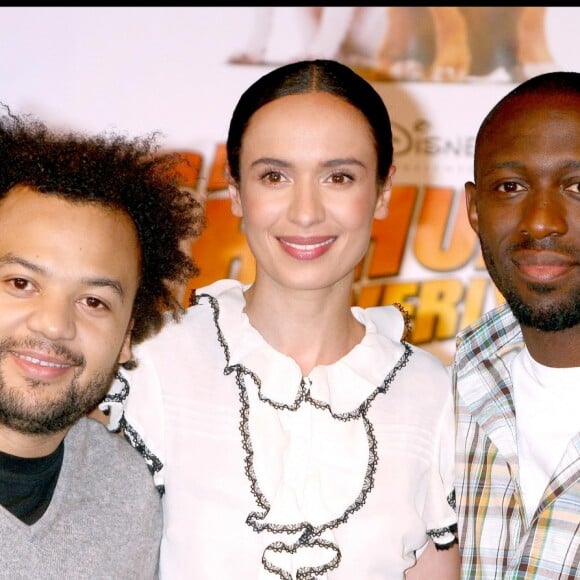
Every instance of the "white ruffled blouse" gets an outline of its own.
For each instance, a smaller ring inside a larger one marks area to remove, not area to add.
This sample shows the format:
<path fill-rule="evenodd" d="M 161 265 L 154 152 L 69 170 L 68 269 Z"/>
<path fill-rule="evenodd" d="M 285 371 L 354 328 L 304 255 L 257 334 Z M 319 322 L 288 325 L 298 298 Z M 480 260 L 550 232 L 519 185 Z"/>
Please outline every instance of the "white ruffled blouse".
<path fill-rule="evenodd" d="M 450 378 L 445 368 L 433 355 L 401 341 L 405 320 L 395 307 L 365 309 L 353 307 L 353 314 L 367 328 L 363 340 L 337 363 L 318 366 L 305 378 L 293 359 L 274 350 L 251 325 L 245 313 L 244 286 L 227 278 L 197 291 L 197 302 L 179 323 L 169 323 L 159 334 L 134 350 L 139 367 L 123 375 L 110 394 L 112 425 L 124 426 L 132 443 L 145 455 L 164 494 L 165 527 L 161 555 L 161 577 L 169 579 L 316 579 L 350 580 L 401 579 L 431 536 L 439 544 L 451 543 L 456 518 L 453 506 L 453 420 Z"/>

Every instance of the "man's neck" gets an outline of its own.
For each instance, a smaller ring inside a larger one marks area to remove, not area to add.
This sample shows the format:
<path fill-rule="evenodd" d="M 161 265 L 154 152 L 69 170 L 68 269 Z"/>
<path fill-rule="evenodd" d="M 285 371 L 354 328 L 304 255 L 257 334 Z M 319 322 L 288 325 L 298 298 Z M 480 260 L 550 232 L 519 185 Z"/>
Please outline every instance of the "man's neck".
<path fill-rule="evenodd" d="M 26 458 L 33 458 L 46 456 L 52 453 L 58 446 L 64 438 L 67 430 L 56 433 L 46 434 L 27 434 L 16 431 L 4 425 L 0 425 L 0 451 L 17 457 Z"/>
<path fill-rule="evenodd" d="M 522 331 L 527 348 L 533 358 L 539 363 L 545 366 L 560 368 L 580 367 L 580 327 L 576 326 L 566 330 L 549 332 L 543 331 L 533 328 L 522 326 Z"/>

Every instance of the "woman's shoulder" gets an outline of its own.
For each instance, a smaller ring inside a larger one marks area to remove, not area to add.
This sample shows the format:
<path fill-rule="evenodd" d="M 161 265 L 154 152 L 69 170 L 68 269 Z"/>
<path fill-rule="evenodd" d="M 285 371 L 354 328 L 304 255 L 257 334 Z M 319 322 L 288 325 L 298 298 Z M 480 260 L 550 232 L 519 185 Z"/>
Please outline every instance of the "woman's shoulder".
<path fill-rule="evenodd" d="M 196 300 L 203 296 L 211 296 L 218 299 L 225 296 L 238 296 L 243 295 L 243 292 L 246 286 L 239 280 L 231 278 L 223 278 L 215 281 L 207 285 L 197 288 L 195 288 L 193 292 L 196 299 L 193 300 L 194 304 L 188 309 L 195 307 Z"/>
<path fill-rule="evenodd" d="M 394 305 L 386 305 L 388 306 L 369 307 L 365 308 L 359 307 L 355 307 L 352 309 L 355 316 L 369 328 L 375 329 L 381 335 L 392 340 L 398 341 L 406 337 L 408 323 L 405 313 L 400 309 Z"/>
<path fill-rule="evenodd" d="M 194 338 L 209 331 L 213 326 L 213 320 L 216 313 L 243 310 L 243 295 L 244 285 L 239 281 L 232 279 L 222 279 L 208 285 L 195 289 L 190 299 L 191 305 L 175 317 L 168 313 L 161 328 L 142 343 L 135 346 L 136 351 L 149 350 L 157 350 L 162 345 L 168 345 L 185 340 L 189 337 Z"/>
<path fill-rule="evenodd" d="M 368 329 L 389 340 L 397 343 L 405 342 L 412 353 L 408 363 L 415 371 L 427 374 L 431 373 L 447 381 L 449 372 L 442 360 L 428 350 L 408 342 L 411 327 L 409 317 L 403 309 L 395 305 L 372 307 L 360 309 L 361 316 Z"/>

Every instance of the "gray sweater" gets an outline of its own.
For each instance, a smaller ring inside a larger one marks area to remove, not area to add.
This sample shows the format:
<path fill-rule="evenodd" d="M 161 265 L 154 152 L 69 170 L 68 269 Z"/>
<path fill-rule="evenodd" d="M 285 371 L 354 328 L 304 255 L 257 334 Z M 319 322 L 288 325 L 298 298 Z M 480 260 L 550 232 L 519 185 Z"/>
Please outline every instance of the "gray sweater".
<path fill-rule="evenodd" d="M 87 580 L 146 580 L 156 578 L 162 525 L 161 503 L 151 475 L 141 456 L 121 436 L 109 433 L 104 426 L 90 419 L 82 419 L 66 435 L 63 463 L 52 501 L 45 513 L 35 524 L 28 526 L 0 506 L 0 578 L 14 580 Z"/>

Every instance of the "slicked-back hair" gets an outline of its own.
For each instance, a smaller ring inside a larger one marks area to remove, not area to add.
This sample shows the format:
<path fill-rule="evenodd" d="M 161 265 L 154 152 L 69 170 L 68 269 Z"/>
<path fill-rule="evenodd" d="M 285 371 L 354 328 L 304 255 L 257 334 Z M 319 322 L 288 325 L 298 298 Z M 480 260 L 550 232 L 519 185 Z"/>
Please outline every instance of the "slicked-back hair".
<path fill-rule="evenodd" d="M 252 115 L 263 106 L 284 96 L 308 93 L 323 92 L 333 95 L 350 104 L 361 112 L 367 120 L 374 139 L 377 156 L 377 183 L 379 187 L 384 184 L 393 161 L 392 129 L 387 108 L 382 98 L 371 84 L 346 65 L 333 60 L 318 59 L 294 62 L 274 69 L 257 80 L 242 94 L 234 110 L 230 123 L 227 141 L 227 156 L 230 176 L 237 185 L 240 181 L 240 154 L 244 135 Z"/>

